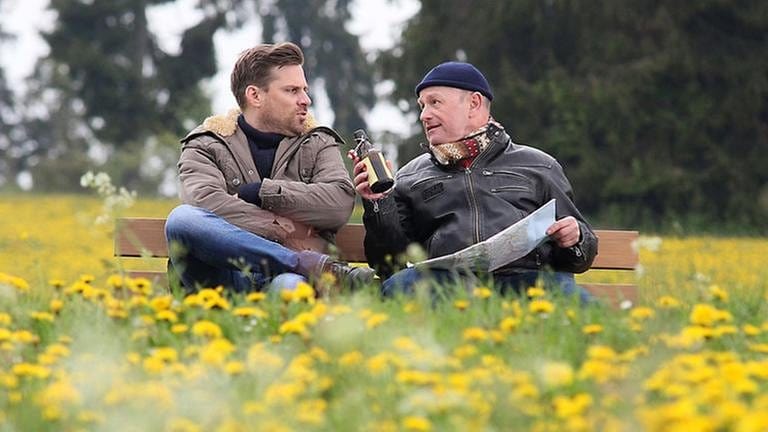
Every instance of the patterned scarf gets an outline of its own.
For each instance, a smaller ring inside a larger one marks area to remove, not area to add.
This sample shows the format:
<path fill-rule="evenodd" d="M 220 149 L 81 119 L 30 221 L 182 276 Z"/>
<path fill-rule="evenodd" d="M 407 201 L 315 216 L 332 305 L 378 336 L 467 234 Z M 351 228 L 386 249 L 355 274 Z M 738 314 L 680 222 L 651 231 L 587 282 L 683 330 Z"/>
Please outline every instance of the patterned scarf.
<path fill-rule="evenodd" d="M 440 165 L 452 165 L 466 160 L 470 161 L 485 150 L 491 142 L 491 137 L 488 131 L 491 125 L 503 130 L 503 126 L 491 118 L 487 124 L 473 131 L 458 141 L 445 143 L 434 145 L 430 144 L 428 148 Z"/>

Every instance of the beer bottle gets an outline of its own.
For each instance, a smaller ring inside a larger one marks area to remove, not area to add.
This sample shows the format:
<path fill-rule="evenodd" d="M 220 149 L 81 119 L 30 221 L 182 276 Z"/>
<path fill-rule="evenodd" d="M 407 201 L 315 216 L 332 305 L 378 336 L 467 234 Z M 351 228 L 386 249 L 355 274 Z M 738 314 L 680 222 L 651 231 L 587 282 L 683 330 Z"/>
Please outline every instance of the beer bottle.
<path fill-rule="evenodd" d="M 374 193 L 380 193 L 389 190 L 394 184 L 394 179 L 381 151 L 375 148 L 364 130 L 359 129 L 354 132 L 354 138 L 356 142 L 355 151 L 358 158 L 365 163 L 368 176 L 368 180 L 370 188 Z"/>

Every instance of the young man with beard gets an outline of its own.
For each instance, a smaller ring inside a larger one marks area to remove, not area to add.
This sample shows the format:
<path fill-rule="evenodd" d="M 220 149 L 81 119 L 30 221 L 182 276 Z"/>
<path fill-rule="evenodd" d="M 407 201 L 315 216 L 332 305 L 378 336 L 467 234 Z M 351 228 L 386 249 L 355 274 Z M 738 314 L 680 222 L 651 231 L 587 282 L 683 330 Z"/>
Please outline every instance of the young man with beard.
<path fill-rule="evenodd" d="M 419 244 L 431 258 L 450 254 L 486 239 L 518 221 L 552 199 L 556 199 L 556 222 L 546 230 L 550 239 L 528 255 L 496 271 L 491 276 L 499 291 L 520 290 L 533 285 L 541 278 L 568 293 L 578 292 L 584 301 L 588 298 L 585 291 L 576 286 L 572 273 L 587 271 L 597 252 L 597 240 L 591 228 L 574 204 L 571 186 L 558 162 L 542 151 L 513 142 L 503 126 L 491 117 L 492 90 L 483 74 L 471 64 L 459 62 L 445 62 L 431 69 L 416 87 L 421 121 L 428 143 L 425 153 L 411 161 L 398 171 L 394 188 L 385 193 L 372 193 L 364 166 L 351 151 L 348 156 L 354 161 L 355 188 L 364 200 L 365 248 L 367 258 L 385 280 L 382 289 L 385 295 L 412 291 L 414 284 L 427 274 L 411 266 L 392 275 L 396 269 L 397 259 L 411 243 Z M 457 279 L 457 272 L 433 269 L 429 275 L 441 282 Z"/>
<path fill-rule="evenodd" d="M 354 190 L 338 148 L 344 141 L 330 128 L 313 126 L 308 110 L 311 101 L 303 68 L 303 53 L 294 43 L 258 45 L 241 53 L 231 75 L 231 89 L 241 109 L 226 116 L 209 117 L 182 140 L 182 150 L 178 164 L 183 204 L 173 210 L 167 218 L 166 229 L 171 264 L 186 289 L 223 285 L 236 291 L 294 286 L 299 282 L 330 272 L 343 284 L 362 283 L 372 279 L 372 269 L 353 268 L 333 260 L 325 253 L 337 230 L 347 222 L 354 205 Z"/>

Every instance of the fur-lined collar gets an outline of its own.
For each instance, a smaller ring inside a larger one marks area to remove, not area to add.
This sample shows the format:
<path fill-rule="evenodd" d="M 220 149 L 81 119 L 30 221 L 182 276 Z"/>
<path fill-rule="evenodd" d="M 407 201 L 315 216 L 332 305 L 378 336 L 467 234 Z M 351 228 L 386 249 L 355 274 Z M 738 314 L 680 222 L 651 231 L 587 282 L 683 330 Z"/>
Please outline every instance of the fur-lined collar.
<path fill-rule="evenodd" d="M 238 108 L 231 109 L 225 114 L 214 115 L 206 118 L 202 124 L 203 129 L 217 134 L 223 137 L 231 136 L 235 133 L 237 126 L 237 119 L 241 112 Z M 310 112 L 308 113 L 305 123 L 305 131 L 308 131 L 318 126 L 317 122 Z"/>

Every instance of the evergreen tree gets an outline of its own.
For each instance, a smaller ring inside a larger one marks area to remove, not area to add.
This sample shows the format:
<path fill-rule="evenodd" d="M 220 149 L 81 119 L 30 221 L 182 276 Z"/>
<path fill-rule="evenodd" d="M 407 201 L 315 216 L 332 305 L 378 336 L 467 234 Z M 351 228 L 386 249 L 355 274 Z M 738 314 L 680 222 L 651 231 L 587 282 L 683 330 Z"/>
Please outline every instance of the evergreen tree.
<path fill-rule="evenodd" d="M 757 0 L 735 2 L 712 0 L 701 2 L 649 1 L 592 1 L 562 0 L 546 2 L 530 0 L 472 2 L 423 0 L 420 11 L 409 23 L 398 46 L 382 62 L 385 76 L 396 81 L 395 101 L 405 101 L 415 110 L 413 88 L 429 68 L 445 60 L 467 60 L 481 68 L 494 87 L 493 115 L 506 126 L 513 139 L 544 149 L 561 161 L 574 185 L 579 206 L 603 225 L 635 226 L 653 229 L 679 221 L 690 224 L 738 227 L 765 231 L 764 219 L 768 216 L 768 175 L 764 168 L 768 160 L 768 62 L 768 4 Z M 411 139 L 407 154 L 412 157 L 416 147 Z"/>
<path fill-rule="evenodd" d="M 57 15 L 54 29 L 42 35 L 50 48 L 50 54 L 38 62 L 25 105 L 38 105 L 38 109 L 28 109 L 25 127 L 29 140 L 27 159 L 35 155 L 30 164 L 35 166 L 36 183 L 43 188 L 69 185 L 76 188 L 80 173 L 93 165 L 92 157 L 108 155 L 119 171 L 117 181 L 135 188 L 141 182 L 142 151 L 159 137 L 164 137 L 162 145 L 178 149 L 176 138 L 210 112 L 210 102 L 200 86 L 200 81 L 215 74 L 216 70 L 213 37 L 216 30 L 224 24 L 232 6 L 231 1 L 201 1 L 198 5 L 205 15 L 198 24 L 184 31 L 181 40 L 181 51 L 177 54 L 166 53 L 158 45 L 148 26 L 146 11 L 148 7 L 164 3 L 171 0 L 96 0 L 89 2 L 74 0 L 52 0 L 49 6 Z M 70 169 L 58 170 L 61 175 L 75 180 L 61 181 L 48 171 L 53 167 L 62 168 L 62 162 L 53 162 L 52 156 L 68 153 Z"/>
<path fill-rule="evenodd" d="M 322 82 L 335 117 L 334 126 L 345 133 L 351 134 L 353 130 L 366 127 L 363 114 L 372 107 L 375 101 L 373 90 L 373 69 L 369 64 L 361 48 L 357 36 L 346 31 L 346 24 L 351 18 L 349 0 L 277 0 L 270 2 L 256 0 L 261 15 L 264 42 L 273 42 L 277 38 L 290 40 L 300 45 L 305 55 L 305 66 L 311 87 L 316 88 Z"/>
<path fill-rule="evenodd" d="M 0 64 L 0 187 L 12 182 L 17 172 L 13 150 L 16 146 L 17 122 L 15 111 L 15 98 L 7 83 L 4 70 Z M 0 45 L 8 42 L 11 36 L 5 32 L 0 25 Z M 0 0 L 0 9 L 2 9 L 2 0 Z"/>

